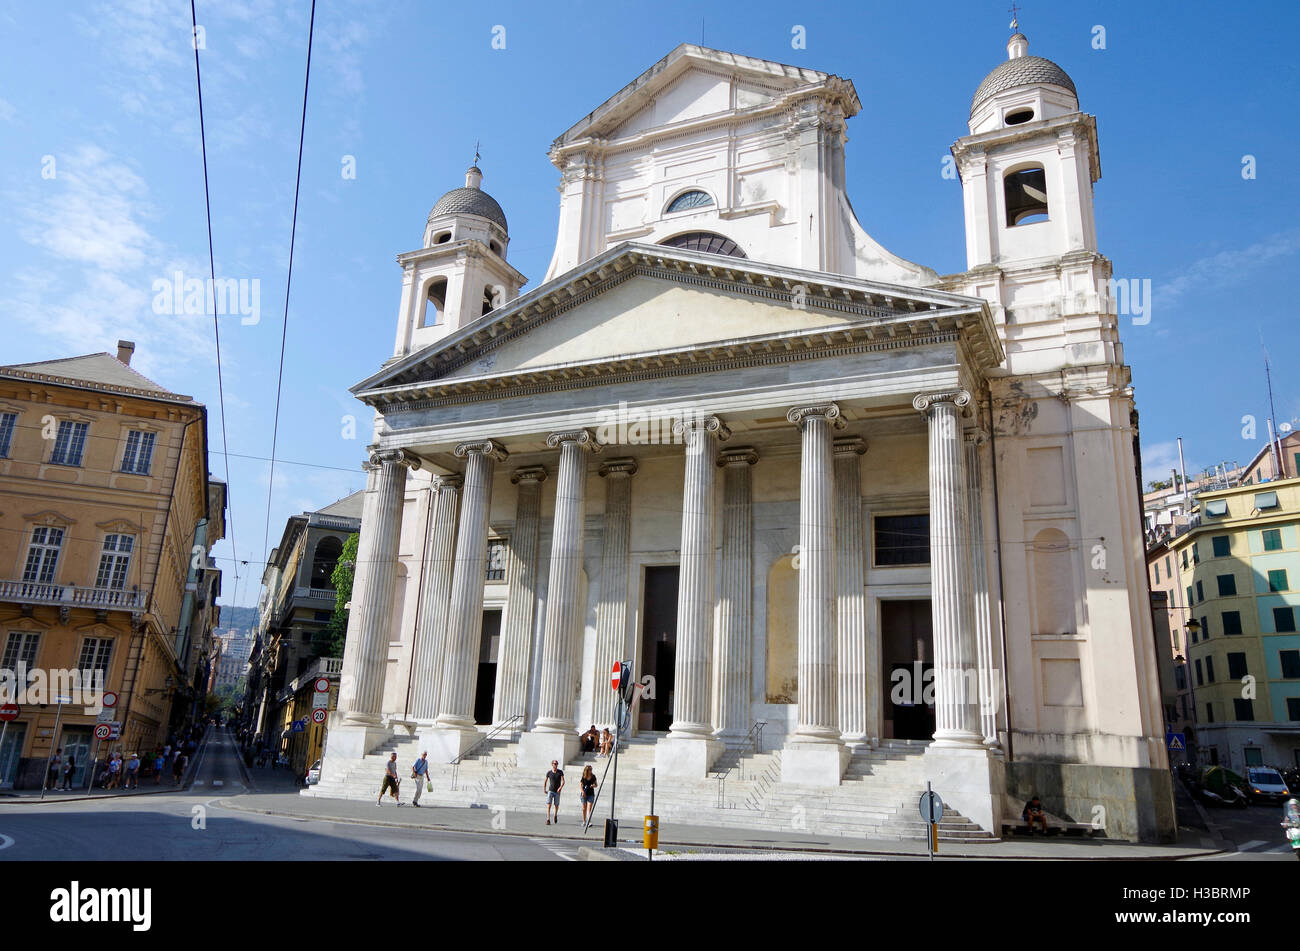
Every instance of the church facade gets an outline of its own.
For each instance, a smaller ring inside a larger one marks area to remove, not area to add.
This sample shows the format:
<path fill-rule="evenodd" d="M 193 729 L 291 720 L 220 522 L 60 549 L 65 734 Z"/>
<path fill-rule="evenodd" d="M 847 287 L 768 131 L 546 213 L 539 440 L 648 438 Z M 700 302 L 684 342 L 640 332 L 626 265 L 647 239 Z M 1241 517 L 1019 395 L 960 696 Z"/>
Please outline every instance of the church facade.
<path fill-rule="evenodd" d="M 968 270 L 948 276 L 888 253 L 857 222 L 845 183 L 846 126 L 861 107 L 852 82 L 825 73 L 683 44 L 558 137 L 549 155 L 561 173 L 559 231 L 548 273 L 534 290 L 508 262 L 508 220 L 474 168 L 432 208 L 419 249 L 399 256 L 403 279 L 393 358 L 352 391 L 376 412 L 338 711 L 331 718 L 325 762 L 360 757 L 404 729 L 445 763 L 497 726 L 517 735 L 520 769 L 572 759 L 581 729 L 615 724 L 611 666 L 629 660 L 640 687 L 629 730 L 653 739 L 660 780 L 702 781 L 725 750 L 764 730 L 764 744 L 781 748 L 781 784 L 837 786 L 856 752 L 901 740 L 922 741 L 926 775 L 956 809 L 994 835 L 1013 804 L 1037 792 L 1052 812 L 1133 840 L 1170 838 L 1174 820 L 1143 558 L 1134 404 L 1092 209 L 1100 168 L 1095 118 L 1081 111 L 1072 80 L 1017 34 L 972 101 L 968 132 L 951 147 L 963 188 Z"/>

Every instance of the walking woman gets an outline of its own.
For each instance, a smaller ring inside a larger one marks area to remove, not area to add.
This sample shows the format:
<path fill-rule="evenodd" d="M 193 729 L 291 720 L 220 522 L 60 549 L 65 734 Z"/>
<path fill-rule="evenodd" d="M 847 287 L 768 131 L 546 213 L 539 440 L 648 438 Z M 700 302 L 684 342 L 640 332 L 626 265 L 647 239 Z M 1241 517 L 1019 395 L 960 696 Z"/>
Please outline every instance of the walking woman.
<path fill-rule="evenodd" d="M 585 826 L 588 816 L 594 806 L 597 781 L 591 766 L 587 764 L 580 778 L 580 799 L 582 810 L 582 819 Z"/>

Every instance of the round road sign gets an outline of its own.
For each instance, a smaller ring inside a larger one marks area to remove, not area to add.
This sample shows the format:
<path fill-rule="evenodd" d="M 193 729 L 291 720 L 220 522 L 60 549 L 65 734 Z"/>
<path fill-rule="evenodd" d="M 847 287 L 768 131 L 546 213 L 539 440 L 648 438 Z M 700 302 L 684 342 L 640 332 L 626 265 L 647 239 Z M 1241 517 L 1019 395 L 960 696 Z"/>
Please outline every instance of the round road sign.
<path fill-rule="evenodd" d="M 109 708 L 115 707 L 118 701 L 118 695 L 113 692 L 105 692 L 102 698 L 102 707 Z"/>
<path fill-rule="evenodd" d="M 330 688 L 330 683 L 327 677 L 319 677 L 315 682 L 315 691 L 319 693 L 322 692 L 328 692 Z"/>
<path fill-rule="evenodd" d="M 921 795 L 919 803 L 919 809 L 922 820 L 938 823 L 942 818 L 944 810 L 944 805 L 939 795 L 931 790 Z"/>
<path fill-rule="evenodd" d="M 101 723 L 95 727 L 95 736 L 99 739 L 108 739 L 111 734 L 111 727 L 106 723 Z"/>
<path fill-rule="evenodd" d="M 319 708 L 312 711 L 312 717 L 313 721 L 318 724 L 325 722 L 327 717 L 327 710 Z"/>
<path fill-rule="evenodd" d="M 21 707 L 15 703 L 7 703 L 0 706 L 0 722 L 6 722 L 13 721 L 21 715 Z"/>
<path fill-rule="evenodd" d="M 611 675 L 611 687 L 616 691 L 620 689 L 622 682 L 622 664 L 616 661 L 613 665 Z"/>

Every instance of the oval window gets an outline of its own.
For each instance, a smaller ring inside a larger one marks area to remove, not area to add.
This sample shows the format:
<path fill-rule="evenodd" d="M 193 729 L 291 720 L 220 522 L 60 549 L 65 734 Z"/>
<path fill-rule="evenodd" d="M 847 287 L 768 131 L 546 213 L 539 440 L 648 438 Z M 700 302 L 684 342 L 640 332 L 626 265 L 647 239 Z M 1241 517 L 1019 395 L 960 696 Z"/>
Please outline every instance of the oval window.
<path fill-rule="evenodd" d="M 1031 109 L 1022 109 L 1010 113 L 1005 116 L 1005 125 L 1015 125 L 1027 122 L 1034 118 L 1034 111 Z"/>

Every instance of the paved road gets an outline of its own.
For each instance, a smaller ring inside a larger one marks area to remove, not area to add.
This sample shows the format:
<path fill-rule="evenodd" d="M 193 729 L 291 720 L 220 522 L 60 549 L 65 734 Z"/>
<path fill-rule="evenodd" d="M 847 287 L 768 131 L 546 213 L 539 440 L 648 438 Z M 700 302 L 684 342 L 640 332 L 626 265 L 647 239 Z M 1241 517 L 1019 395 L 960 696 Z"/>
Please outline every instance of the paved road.
<path fill-rule="evenodd" d="M 1239 808 L 1207 808 L 1207 815 L 1211 823 L 1217 826 L 1221 835 L 1234 845 L 1237 851 L 1222 858 L 1230 860 L 1279 860 L 1297 862 L 1291 848 L 1284 838 L 1279 824 L 1282 816 L 1282 806 L 1264 804 Z"/>
<path fill-rule="evenodd" d="M 223 729 L 214 729 L 196 767 L 195 781 L 190 791 L 155 795 L 136 795 L 65 802 L 0 804 L 0 861 L 7 860 L 367 860 L 563 860 L 575 858 L 579 843 L 562 840 L 535 841 L 526 837 L 362 826 L 357 824 L 253 815 L 215 806 L 217 800 L 246 792 L 232 737 Z M 291 782 L 283 772 L 271 782 Z"/>

